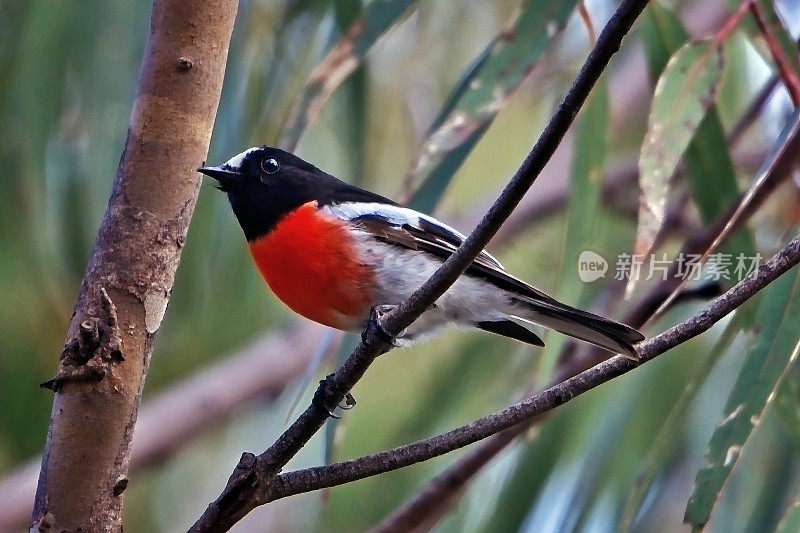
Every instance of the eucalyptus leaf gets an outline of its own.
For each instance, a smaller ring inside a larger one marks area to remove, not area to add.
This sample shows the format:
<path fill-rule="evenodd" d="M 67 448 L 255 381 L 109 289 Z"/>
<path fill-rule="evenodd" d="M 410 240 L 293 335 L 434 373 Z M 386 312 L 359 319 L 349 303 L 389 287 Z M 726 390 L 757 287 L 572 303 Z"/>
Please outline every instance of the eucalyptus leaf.
<path fill-rule="evenodd" d="M 699 125 L 683 156 L 685 171 L 694 202 L 704 223 L 710 224 L 726 213 L 739 194 L 734 166 L 727 145 L 725 135 L 717 108 L 712 105 Z M 650 74 L 654 79 L 660 76 L 674 52 L 687 43 L 689 36 L 681 21 L 674 12 L 659 2 L 651 2 L 642 17 L 642 33 Z M 736 255 L 740 253 L 750 257 L 755 256 L 756 252 L 752 237 L 746 227 L 729 237 L 723 248 L 726 252 Z"/>
<path fill-rule="evenodd" d="M 781 520 L 776 528 L 775 533 L 795 533 L 800 530 L 800 490 L 798 490 L 793 501 L 786 509 Z"/>
<path fill-rule="evenodd" d="M 564 265 L 559 296 L 566 301 L 575 301 L 582 285 L 578 283 L 577 270 L 581 252 L 589 248 L 597 229 L 597 218 L 601 202 L 602 180 L 608 144 L 609 106 L 608 87 L 604 80 L 600 80 L 589 97 L 576 122 L 575 135 L 568 204 L 564 259 Z"/>
<path fill-rule="evenodd" d="M 774 400 L 776 392 L 795 361 L 800 347 L 800 273 L 796 271 L 781 277 L 766 289 L 765 297 L 761 299 L 757 320 L 759 334 L 747 356 L 727 401 L 724 415 L 711 437 L 706 465 L 698 471 L 693 492 L 687 505 L 684 521 L 700 528 L 706 524 L 724 486 L 742 453 L 742 449 L 762 418 L 765 409 Z"/>
<path fill-rule="evenodd" d="M 483 51 L 457 85 L 433 123 L 421 145 L 421 149 L 406 176 L 406 192 L 414 190 L 408 205 L 419 210 L 430 212 L 460 166 L 480 139 L 510 96 L 530 72 L 563 29 L 577 2 L 573 0 L 554 2 L 547 0 L 526 0 L 516 20 Z"/>
<path fill-rule="evenodd" d="M 667 64 L 656 85 L 646 134 L 639 159 L 641 196 L 639 211 L 639 224 L 634 250 L 634 254 L 645 254 L 649 252 L 664 221 L 669 190 L 669 183 L 684 153 L 690 144 L 713 102 L 722 75 L 723 59 L 721 48 L 714 40 L 685 44 L 675 53 Z"/>
<path fill-rule="evenodd" d="M 418 0 L 374 0 L 366 5 L 360 18 L 351 25 L 345 34 L 332 48 L 311 74 L 308 81 L 298 97 L 292 110 L 279 145 L 289 151 L 293 151 L 308 125 L 315 119 L 330 96 L 360 65 L 369 49 L 394 25 L 403 20 L 416 4 Z"/>
<path fill-rule="evenodd" d="M 733 318 L 727 325 L 712 349 L 702 356 L 702 360 L 683 386 L 683 390 L 645 456 L 640 462 L 640 468 L 633 487 L 626 502 L 618 528 L 618 532 L 623 533 L 631 530 L 635 519 L 643 503 L 657 476 L 677 448 L 676 442 L 681 436 L 681 429 L 685 424 L 693 402 L 718 360 L 728 349 L 741 330 L 745 314 L 737 312 Z"/>

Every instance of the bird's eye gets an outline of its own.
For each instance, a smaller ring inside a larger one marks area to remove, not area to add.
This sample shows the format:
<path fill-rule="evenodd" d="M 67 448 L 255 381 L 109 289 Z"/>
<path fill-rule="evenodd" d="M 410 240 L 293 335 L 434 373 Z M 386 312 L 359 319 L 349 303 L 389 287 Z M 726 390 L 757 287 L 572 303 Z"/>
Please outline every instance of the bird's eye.
<path fill-rule="evenodd" d="M 280 169 L 280 165 L 276 159 L 272 158 L 267 158 L 261 161 L 261 166 L 264 172 L 268 174 L 274 174 Z"/>

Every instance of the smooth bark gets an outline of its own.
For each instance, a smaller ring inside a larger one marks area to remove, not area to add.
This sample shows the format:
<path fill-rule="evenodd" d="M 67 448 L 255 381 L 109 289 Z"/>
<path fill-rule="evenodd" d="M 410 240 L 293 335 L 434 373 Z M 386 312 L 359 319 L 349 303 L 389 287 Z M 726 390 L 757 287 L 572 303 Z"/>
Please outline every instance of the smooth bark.
<path fill-rule="evenodd" d="M 45 384 L 56 392 L 32 517 L 32 530 L 73 531 L 121 531 L 122 494 L 126 487 L 131 442 L 142 389 L 151 354 L 166 307 L 200 185 L 200 177 L 195 171 L 205 158 L 219 100 L 230 38 L 237 8 L 237 0 L 156 0 L 126 141 L 102 224 L 82 284 L 55 378 Z"/>

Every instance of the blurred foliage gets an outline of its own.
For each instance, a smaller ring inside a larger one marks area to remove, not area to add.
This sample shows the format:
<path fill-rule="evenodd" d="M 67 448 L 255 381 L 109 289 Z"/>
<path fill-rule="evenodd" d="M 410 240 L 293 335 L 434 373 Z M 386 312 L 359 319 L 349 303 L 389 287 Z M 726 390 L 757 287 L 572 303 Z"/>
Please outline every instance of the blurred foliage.
<path fill-rule="evenodd" d="M 10 471 L 41 451 L 52 397 L 36 385 L 51 376 L 121 151 L 148 25 L 150 2 L 0 1 L 0 186 L 0 291 L 5 301 L 0 316 L 0 474 Z M 344 179 L 396 198 L 424 158 L 428 139 L 458 110 L 477 111 L 482 120 L 458 146 L 455 164 L 444 157 L 419 176 L 431 192 L 420 202 L 448 221 L 476 218 L 524 158 L 588 51 L 587 32 L 570 2 L 464 0 L 460 2 L 394 2 L 399 8 L 358 46 L 366 60 L 332 94 L 314 121 L 299 133 L 298 154 Z M 624 515 L 631 531 L 683 531 L 682 514 L 716 425 L 729 413 L 725 399 L 750 396 L 753 385 L 738 378 L 744 359 L 773 373 L 784 369 L 791 335 L 758 336 L 775 320 L 768 312 L 789 295 L 759 301 L 760 320 L 748 330 L 734 318 L 721 340 L 722 325 L 640 369 L 560 408 L 480 473 L 437 531 L 616 531 Z M 573 304 L 595 306 L 613 283 L 616 256 L 632 249 L 637 204 L 624 202 L 630 191 L 609 202 L 600 201 L 600 179 L 639 154 L 650 106 L 651 87 L 674 52 L 687 42 L 685 13 L 705 13 L 706 0 L 693 0 L 651 5 L 579 117 L 574 132 L 573 153 L 561 150 L 529 196 L 568 186 L 570 201 L 555 215 L 536 222 L 498 253 L 509 270 Z M 348 458 L 429 436 L 509 404 L 550 372 L 540 351 L 489 335 L 461 332 L 379 358 L 355 390 L 359 405 L 338 425 L 336 457 Z M 217 163 L 254 144 L 275 144 L 286 138 L 291 111 L 313 71 L 355 21 L 385 0 L 249 0 L 241 3 L 209 160 Z M 291 316 L 268 292 L 250 263 L 240 231 L 223 197 L 210 187 L 203 187 L 147 383 L 145 398 L 229 354 L 261 333 L 278 330 Z M 770 148 L 790 111 L 784 89 L 777 91 L 742 142 L 729 152 L 723 139 L 774 67 L 753 25 L 748 23 L 724 45 L 725 64 L 716 98 L 704 119 L 692 113 L 694 135 L 678 163 L 687 173 L 666 192 L 689 191 L 688 228 L 703 227 L 716 218 L 753 176 L 731 156 Z M 261 451 L 280 433 L 297 384 L 291 383 L 282 397 L 252 405 L 150 470 L 133 473 L 126 499 L 126 531 L 172 531 L 184 529 L 219 491 L 243 450 Z M 792 367 L 776 402 L 783 416 L 765 415 L 744 444 L 708 523 L 707 531 L 770 531 L 782 518 L 785 532 L 797 521 L 798 467 L 798 365 Z M 460 452 L 403 470 L 272 504 L 253 512 L 238 531 L 359 531 L 368 529 L 459 456 Z M 729 242 L 730 250 L 772 253 L 797 223 L 797 187 L 790 183 L 750 223 L 751 236 Z M 606 278 L 584 285 L 575 274 L 576 255 L 588 247 L 610 263 Z M 703 302 L 680 305 L 646 329 L 650 336 L 703 308 Z M 318 435 L 288 467 L 320 464 L 329 445 Z M 656 253 L 674 254 L 691 232 L 681 227 L 668 229 Z M 616 2 L 597 0 L 587 3 L 598 30 Z M 614 316 L 619 316 L 653 284 L 645 281 L 628 303 L 615 293 Z M 776 10 L 784 21 L 799 20 L 797 2 L 782 0 Z M 784 45 L 798 31 L 770 18 Z M 548 359 L 554 363 L 562 337 L 547 333 Z M 512 24 L 525 25 L 513 40 L 497 40 Z M 754 355 L 762 343 L 775 340 L 767 360 Z M 503 94 L 488 93 L 480 75 L 497 82 Z M 622 97 L 638 90 L 644 99 Z M 704 26 L 719 27 L 719 15 Z"/>
<path fill-rule="evenodd" d="M 663 422 L 654 440 L 653 445 L 642 459 L 634 486 L 630 493 L 618 527 L 620 531 L 628 531 L 648 492 L 665 464 L 676 450 L 676 441 L 680 439 L 680 428 L 684 424 L 699 391 L 720 357 L 726 353 L 742 328 L 744 313 L 738 311 L 727 325 L 711 350 L 699 356 L 702 358 L 697 367 L 686 381 L 682 392 L 673 405 L 668 416 Z M 748 306 L 753 304 L 748 302 Z"/>
<path fill-rule="evenodd" d="M 715 430 L 709 444 L 708 463 L 698 472 L 693 493 L 686 510 L 686 521 L 700 527 L 707 523 L 722 487 L 736 465 L 746 442 L 761 420 L 764 410 L 774 398 L 781 383 L 792 368 L 800 350 L 800 274 L 783 276 L 767 288 L 757 318 L 758 336 L 748 351 L 743 366 L 726 404 L 724 417 Z"/>
<path fill-rule="evenodd" d="M 406 194 L 414 191 L 409 203 L 411 207 L 425 211 L 432 211 L 454 174 L 486 131 L 511 94 L 519 85 L 563 29 L 575 5 L 576 1 L 525 0 L 512 21 L 476 59 L 448 97 L 427 133 L 415 162 L 406 175 Z"/>

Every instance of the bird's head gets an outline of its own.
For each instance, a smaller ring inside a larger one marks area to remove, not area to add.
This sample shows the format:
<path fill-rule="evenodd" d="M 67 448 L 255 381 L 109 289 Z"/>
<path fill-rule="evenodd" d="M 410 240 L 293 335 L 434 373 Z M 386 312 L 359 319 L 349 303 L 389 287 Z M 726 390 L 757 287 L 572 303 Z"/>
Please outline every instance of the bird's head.
<path fill-rule="evenodd" d="M 252 240 L 268 232 L 283 215 L 307 202 L 318 199 L 330 181 L 335 179 L 300 158 L 281 149 L 265 146 L 251 148 L 233 157 L 220 166 L 205 166 L 197 170 L 218 181 L 217 188 L 226 193 L 236 216 L 248 240 Z"/>
<path fill-rule="evenodd" d="M 197 169 L 198 171 L 215 179 L 219 182 L 217 188 L 229 194 L 269 195 L 278 190 L 301 184 L 321 171 L 294 155 L 278 148 L 265 146 L 251 148 L 233 157 L 219 166 L 208 166 Z"/>

